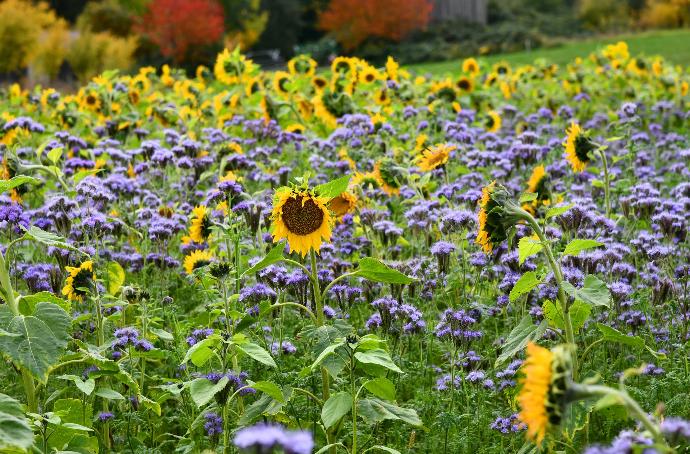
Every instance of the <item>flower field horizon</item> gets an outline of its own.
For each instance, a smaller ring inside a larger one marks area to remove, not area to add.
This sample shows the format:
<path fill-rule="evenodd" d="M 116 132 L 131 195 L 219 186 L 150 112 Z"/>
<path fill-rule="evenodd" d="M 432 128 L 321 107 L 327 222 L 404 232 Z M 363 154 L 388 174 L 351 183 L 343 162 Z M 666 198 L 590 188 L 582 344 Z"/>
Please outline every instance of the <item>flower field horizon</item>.
<path fill-rule="evenodd" d="M 0 91 L 0 235 L 0 347 L 5 369 L 0 381 L 0 448 L 2 452 L 350 453 L 537 453 L 681 453 L 690 448 L 690 401 L 688 355 L 690 256 L 690 73 L 662 58 L 632 54 L 625 42 L 616 42 L 560 66 L 539 61 L 523 65 L 466 58 L 449 76 L 420 75 L 389 58 L 382 68 L 357 58 L 337 57 L 324 72 L 309 56 L 295 56 L 283 71 L 265 71 L 237 50 L 223 50 L 211 68 L 199 67 L 194 76 L 170 67 L 142 68 L 131 76 L 107 71 L 69 95 L 51 88 L 10 86 Z"/>

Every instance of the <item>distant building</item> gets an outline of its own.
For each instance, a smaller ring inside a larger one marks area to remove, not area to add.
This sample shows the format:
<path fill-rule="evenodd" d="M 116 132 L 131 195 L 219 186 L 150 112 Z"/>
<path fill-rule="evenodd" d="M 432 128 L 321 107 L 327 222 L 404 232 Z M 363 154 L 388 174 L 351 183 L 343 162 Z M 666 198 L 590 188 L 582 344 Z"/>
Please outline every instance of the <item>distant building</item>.
<path fill-rule="evenodd" d="M 487 8 L 488 0 L 434 0 L 434 8 L 432 12 L 432 22 L 438 22 L 457 19 L 463 19 L 470 22 L 475 22 L 483 24 L 487 24 Z"/>

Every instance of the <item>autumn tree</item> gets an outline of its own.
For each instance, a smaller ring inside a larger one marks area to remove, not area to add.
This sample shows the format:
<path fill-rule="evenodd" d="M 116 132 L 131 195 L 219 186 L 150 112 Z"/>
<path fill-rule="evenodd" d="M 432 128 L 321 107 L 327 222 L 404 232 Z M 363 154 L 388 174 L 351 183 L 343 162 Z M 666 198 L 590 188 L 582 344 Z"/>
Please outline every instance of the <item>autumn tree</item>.
<path fill-rule="evenodd" d="M 417 29 L 424 28 L 428 23 L 433 6 L 431 0 L 332 0 L 328 7 L 319 17 L 319 26 L 332 34 L 345 50 L 352 50 L 370 37 L 376 37 L 399 41 L 412 31 Z"/>
<path fill-rule="evenodd" d="M 189 56 L 189 52 L 196 47 L 214 44 L 220 41 L 224 32 L 224 10 L 217 0 L 154 0 L 150 2 L 139 26 L 139 31 L 146 36 L 158 46 L 163 56 L 170 58 L 176 63 L 182 62 Z"/>

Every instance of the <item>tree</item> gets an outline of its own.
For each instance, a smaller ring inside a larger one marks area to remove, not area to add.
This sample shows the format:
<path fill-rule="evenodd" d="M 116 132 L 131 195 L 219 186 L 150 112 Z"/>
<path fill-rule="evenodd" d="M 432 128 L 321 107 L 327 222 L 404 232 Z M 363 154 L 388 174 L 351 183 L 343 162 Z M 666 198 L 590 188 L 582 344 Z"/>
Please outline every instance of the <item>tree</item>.
<path fill-rule="evenodd" d="M 207 46 L 218 43 L 223 35 L 224 29 L 224 12 L 220 4 L 215 0 L 152 0 L 139 26 L 139 32 L 146 36 L 158 46 L 163 56 L 171 58 L 177 65 L 189 57 L 190 51 L 197 47 Z"/>
<path fill-rule="evenodd" d="M 332 33 L 337 41 L 347 50 L 352 50 L 370 37 L 376 37 L 399 41 L 413 30 L 424 28 L 428 23 L 433 6 L 430 0 L 333 0 L 328 7 L 319 17 L 319 26 L 323 29 Z"/>

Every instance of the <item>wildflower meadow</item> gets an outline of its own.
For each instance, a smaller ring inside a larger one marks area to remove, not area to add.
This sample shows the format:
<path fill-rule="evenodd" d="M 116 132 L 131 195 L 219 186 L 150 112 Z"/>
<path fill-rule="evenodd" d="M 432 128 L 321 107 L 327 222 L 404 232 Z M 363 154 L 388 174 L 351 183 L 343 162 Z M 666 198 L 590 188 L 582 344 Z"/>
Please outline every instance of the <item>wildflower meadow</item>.
<path fill-rule="evenodd" d="M 523 67 L 468 58 L 446 76 L 432 76 L 400 66 L 392 57 L 380 68 L 358 58 L 336 57 L 328 68 L 303 55 L 292 58 L 282 70 L 267 71 L 237 50 L 223 50 L 212 67 L 199 67 L 195 74 L 169 67 L 146 67 L 128 75 L 109 70 L 68 93 L 38 86 L 28 91 L 15 84 L 0 90 L 0 371 L 0 451 L 10 453 L 392 453 L 690 453 L 690 238 L 690 72 L 657 56 L 631 54 L 623 41 L 558 67 L 539 60 Z"/>

